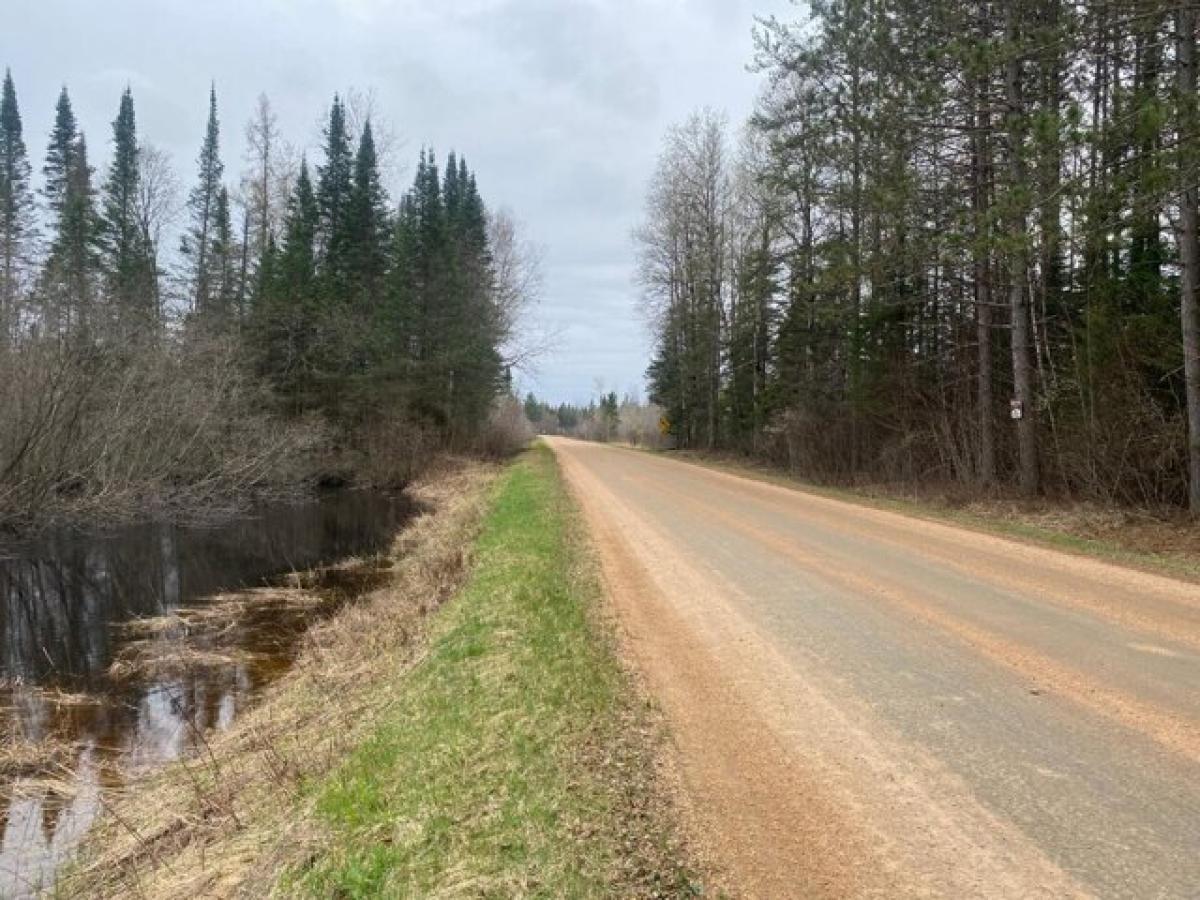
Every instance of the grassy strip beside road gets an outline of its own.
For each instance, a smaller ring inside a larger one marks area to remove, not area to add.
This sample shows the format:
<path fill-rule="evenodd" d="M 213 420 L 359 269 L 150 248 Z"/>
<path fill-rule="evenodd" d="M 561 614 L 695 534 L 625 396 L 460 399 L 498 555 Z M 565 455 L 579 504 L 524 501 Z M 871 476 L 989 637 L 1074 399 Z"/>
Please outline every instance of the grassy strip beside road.
<path fill-rule="evenodd" d="M 391 710 L 339 772 L 312 788 L 331 840 L 304 868 L 292 871 L 292 885 L 318 896 L 390 897 L 429 896 L 690 896 L 694 886 L 680 862 L 667 811 L 656 787 L 652 762 L 655 726 L 615 655 L 607 627 L 597 610 L 598 582 L 580 542 L 577 522 L 550 450 L 538 445 L 515 464 L 499 483 L 476 548 L 476 568 L 464 592 L 440 614 L 427 658 L 405 678 Z"/>

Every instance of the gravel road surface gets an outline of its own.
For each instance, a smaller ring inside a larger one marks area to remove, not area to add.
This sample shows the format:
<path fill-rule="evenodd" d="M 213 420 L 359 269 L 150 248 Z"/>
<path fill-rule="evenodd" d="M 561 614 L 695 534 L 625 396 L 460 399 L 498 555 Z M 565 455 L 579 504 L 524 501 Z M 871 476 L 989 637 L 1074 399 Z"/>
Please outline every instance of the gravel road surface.
<path fill-rule="evenodd" d="M 559 439 L 550 439 L 593 535 L 628 651 L 664 710 L 672 735 L 688 823 L 729 891 L 744 897 L 1073 897 L 1200 898 L 1200 587 L 966 530 L 804 493 L 641 452 Z"/>

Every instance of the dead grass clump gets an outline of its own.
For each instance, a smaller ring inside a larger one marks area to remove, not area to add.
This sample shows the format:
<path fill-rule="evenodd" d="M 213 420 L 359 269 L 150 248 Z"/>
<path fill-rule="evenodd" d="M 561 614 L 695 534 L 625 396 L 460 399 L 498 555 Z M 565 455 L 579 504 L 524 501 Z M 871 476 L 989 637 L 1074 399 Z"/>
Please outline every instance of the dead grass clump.
<path fill-rule="evenodd" d="M 108 674 L 113 681 L 144 680 L 184 675 L 206 669 L 222 669 L 251 663 L 260 658 L 257 654 L 241 649 L 227 649 L 215 650 L 198 648 L 175 642 L 165 642 L 154 639 L 132 642 L 127 645 L 109 667 Z"/>
<path fill-rule="evenodd" d="M 133 620 L 118 626 L 128 639 L 108 669 L 108 676 L 115 681 L 169 676 L 250 663 L 263 659 L 263 655 L 226 638 L 242 630 L 251 617 L 262 619 L 284 613 L 303 613 L 331 605 L 328 594 L 304 587 L 254 589 L 219 595 L 203 605 L 176 610 L 166 615 Z M 342 585 L 369 583 L 376 574 L 339 566 L 337 578 Z M 317 582 L 322 578 L 319 571 L 313 577 Z"/>
<path fill-rule="evenodd" d="M 57 687 L 34 687 L 24 689 L 35 695 L 40 704 L 56 707 L 93 707 L 102 706 L 107 703 L 106 699 L 95 694 L 67 691 Z"/>
<path fill-rule="evenodd" d="M 3 783 L 3 791 L 9 790 L 14 780 L 20 778 L 29 778 L 42 776 L 51 771 L 65 769 L 74 762 L 78 749 L 73 741 L 50 735 L 38 741 L 19 736 L 7 735 L 0 745 L 0 779 Z"/>
<path fill-rule="evenodd" d="M 386 584 L 313 628 L 305 636 L 297 663 L 230 730 L 211 735 L 201 755 L 154 773 L 107 802 L 108 811 L 77 862 L 59 880 L 62 894 L 95 897 L 260 897 L 271 893 L 283 868 L 302 863 L 320 842 L 321 832 L 301 785 L 330 773 L 394 700 L 403 674 L 422 654 L 422 618 L 451 596 L 464 581 L 470 549 L 496 468 L 460 462 L 424 477 L 411 491 L 429 512 L 414 520 L 395 540 Z"/>

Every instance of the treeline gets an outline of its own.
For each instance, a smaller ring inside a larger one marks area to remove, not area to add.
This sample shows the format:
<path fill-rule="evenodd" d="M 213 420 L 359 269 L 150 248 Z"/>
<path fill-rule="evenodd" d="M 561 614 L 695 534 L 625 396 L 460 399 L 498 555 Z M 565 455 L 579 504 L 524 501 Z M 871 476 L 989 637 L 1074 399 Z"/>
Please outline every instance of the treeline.
<path fill-rule="evenodd" d="M 1200 514 L 1200 246 L 1197 242 L 1197 7 L 1186 0 L 1010 0 L 1004 3 L 937 0 L 825 0 L 803 22 L 764 21 L 757 32 L 757 65 L 766 78 L 761 103 L 735 149 L 720 116 L 703 112 L 671 133 L 651 190 L 645 226 L 638 232 L 642 280 L 658 343 L 649 381 L 681 444 L 766 453 L 813 477 L 844 481 L 864 478 L 1013 487 L 1148 505 L 1187 505 Z"/>
<path fill-rule="evenodd" d="M 607 392 L 585 405 L 565 403 L 554 405 L 539 399 L 531 393 L 527 394 L 523 406 L 524 416 L 539 434 L 562 435 L 600 442 L 618 441 L 636 446 L 660 447 L 665 437 L 660 427 L 663 411 L 653 404 L 643 403 L 629 396 L 619 400 L 616 392 Z"/>
<path fill-rule="evenodd" d="M 494 447 L 487 430 L 508 381 L 504 354 L 534 279 L 511 220 L 486 210 L 473 171 L 452 152 L 443 163 L 422 149 L 411 188 L 394 204 L 386 192 L 371 116 L 334 96 L 315 164 L 291 151 L 264 96 L 246 128 L 247 170 L 233 186 L 226 180 L 216 91 L 211 91 L 194 181 L 183 204 L 169 157 L 139 137 L 132 91 L 123 92 L 112 128 L 110 161 L 101 176 L 93 166 L 66 87 L 62 90 L 36 185 L 13 80 L 6 72 L 0 104 L 0 418 L 0 524 L 19 528 L 58 514 L 142 514 L 166 507 L 230 506 L 248 492 L 329 476 L 401 482 L 437 449 Z"/>

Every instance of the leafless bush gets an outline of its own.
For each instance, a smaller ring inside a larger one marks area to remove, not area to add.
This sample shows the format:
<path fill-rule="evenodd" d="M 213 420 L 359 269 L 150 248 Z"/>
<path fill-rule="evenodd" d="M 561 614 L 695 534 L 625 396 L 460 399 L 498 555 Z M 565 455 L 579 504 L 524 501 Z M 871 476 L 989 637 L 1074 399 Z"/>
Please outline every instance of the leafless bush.
<path fill-rule="evenodd" d="M 345 460 L 346 467 L 354 471 L 358 480 L 380 487 L 403 487 L 419 477 L 441 449 L 441 439 L 436 432 L 401 414 L 379 415 L 360 429 L 356 436 L 354 458 Z"/>
<path fill-rule="evenodd" d="M 130 349 L 110 346 L 72 346 L 56 341 L 30 341 L 0 354 L 0 444 L 0 527 L 22 532 L 65 521 L 122 520 L 151 514 L 196 517 L 234 510 L 250 497 L 293 490 L 306 479 L 314 451 L 322 441 L 322 429 L 311 423 L 284 423 L 261 411 L 267 406 L 263 387 L 246 372 L 233 339 L 191 337 L 186 344 L 150 343 Z"/>
<path fill-rule="evenodd" d="M 497 459 L 512 455 L 527 446 L 534 437 L 534 430 L 525 414 L 522 404 L 514 397 L 505 394 L 495 402 L 489 421 L 480 433 L 477 450 L 485 456 Z"/>
<path fill-rule="evenodd" d="M 661 408 L 653 404 L 640 404 L 626 400 L 619 409 L 618 440 L 633 446 L 656 448 L 663 446 L 664 441 L 660 426 L 664 413 Z"/>

